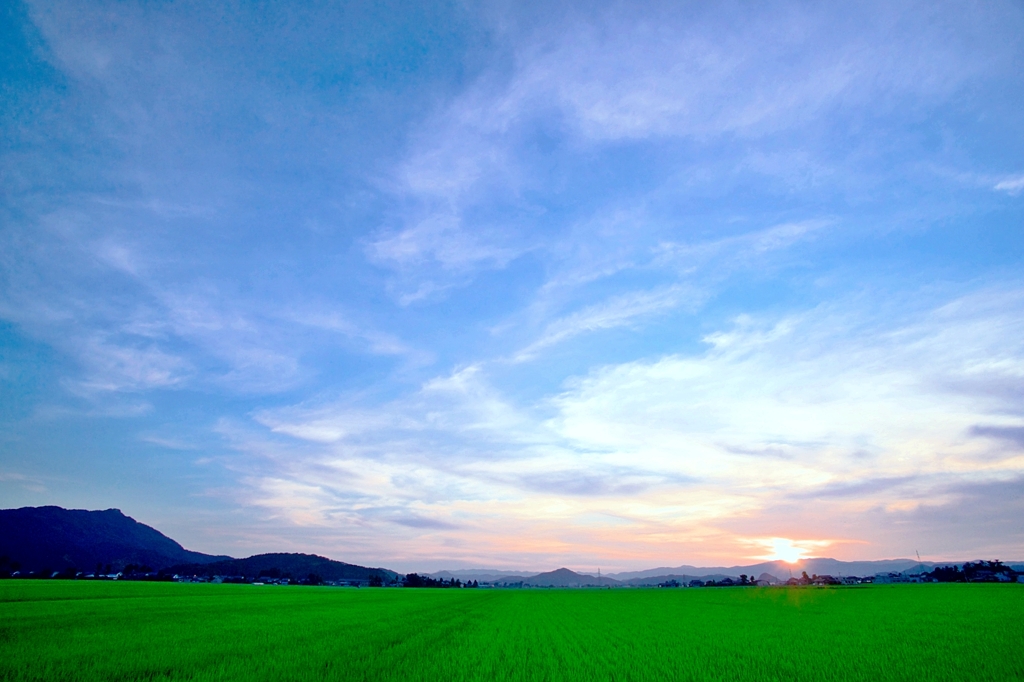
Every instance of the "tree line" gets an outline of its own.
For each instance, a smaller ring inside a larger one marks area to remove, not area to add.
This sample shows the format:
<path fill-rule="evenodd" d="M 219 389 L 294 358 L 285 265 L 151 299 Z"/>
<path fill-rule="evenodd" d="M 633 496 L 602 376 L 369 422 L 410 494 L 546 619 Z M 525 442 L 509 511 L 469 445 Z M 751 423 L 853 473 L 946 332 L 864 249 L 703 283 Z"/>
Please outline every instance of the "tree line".
<path fill-rule="evenodd" d="M 402 582 L 404 587 L 441 588 L 478 588 L 478 582 L 474 580 L 463 583 L 457 578 L 452 578 L 448 580 L 441 578 L 437 579 L 426 576 L 421 576 L 416 573 L 412 573 L 406 575 Z"/>

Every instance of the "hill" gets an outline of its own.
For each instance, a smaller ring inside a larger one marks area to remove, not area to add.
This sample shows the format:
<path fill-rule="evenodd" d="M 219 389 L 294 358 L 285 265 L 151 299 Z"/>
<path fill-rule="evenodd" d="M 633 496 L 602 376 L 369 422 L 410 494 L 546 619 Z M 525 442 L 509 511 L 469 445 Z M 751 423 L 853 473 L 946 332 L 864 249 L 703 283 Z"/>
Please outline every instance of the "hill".
<path fill-rule="evenodd" d="M 620 582 L 603 576 L 599 579 L 594 576 L 586 574 L 580 574 L 566 568 L 561 568 L 556 570 L 528 577 L 516 576 L 508 576 L 492 581 L 498 584 L 507 583 L 521 583 L 525 585 L 540 587 L 573 587 L 622 585 Z"/>
<path fill-rule="evenodd" d="M 302 579 L 313 573 L 326 581 L 349 580 L 367 581 L 375 575 L 389 581 L 399 578 L 396 572 L 382 568 L 369 568 L 332 560 L 318 555 L 287 553 L 270 553 L 257 555 L 242 559 L 227 559 L 206 563 L 184 564 L 170 567 L 167 571 L 192 576 L 242 576 L 250 579 L 264 577 Z"/>
<path fill-rule="evenodd" d="M 0 557 L 7 557 L 9 564 L 19 564 L 22 571 L 59 571 L 74 569 L 89 572 L 109 566 L 116 571 L 128 565 L 147 566 L 155 570 L 186 562 L 200 564 L 229 558 L 185 550 L 180 544 L 156 530 L 125 515 L 118 508 L 99 511 L 69 510 L 54 506 L 0 510 Z"/>

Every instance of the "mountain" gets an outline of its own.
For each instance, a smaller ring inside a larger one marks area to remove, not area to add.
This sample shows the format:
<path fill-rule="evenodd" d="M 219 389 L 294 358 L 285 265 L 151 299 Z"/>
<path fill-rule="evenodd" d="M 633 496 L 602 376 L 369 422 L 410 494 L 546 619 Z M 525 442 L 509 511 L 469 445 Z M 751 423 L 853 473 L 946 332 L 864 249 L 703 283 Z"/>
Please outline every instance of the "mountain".
<path fill-rule="evenodd" d="M 318 555 L 287 553 L 271 553 L 252 556 L 244 559 L 225 558 L 214 562 L 177 565 L 169 568 L 168 572 L 193 576 L 243 576 L 247 578 L 272 577 L 276 578 L 289 577 L 302 580 L 312 573 L 327 581 L 348 580 L 368 580 L 373 576 L 378 576 L 388 581 L 398 578 L 397 572 L 382 568 L 369 568 L 332 560 Z"/>
<path fill-rule="evenodd" d="M 634 578 L 622 583 L 631 586 L 653 586 L 672 581 L 685 585 L 694 580 L 700 580 L 704 582 L 711 580 L 720 581 L 726 578 L 738 579 L 738 575 L 714 574 L 667 574 L 663 575 L 651 576 L 643 578 Z"/>
<path fill-rule="evenodd" d="M 363 567 L 308 554 L 265 554 L 239 559 L 221 555 L 215 556 L 187 550 L 160 532 L 125 515 L 118 509 L 99 511 L 69 510 L 54 506 L 43 507 L 0 510 L 0 569 L 17 565 L 24 572 L 63 571 L 68 568 L 92 573 L 99 565 L 102 572 L 119 571 L 131 564 L 153 570 L 190 575 L 224 575 L 257 578 L 262 573 L 282 577 L 289 575 L 299 580 L 315 573 L 325 580 L 366 580 L 375 575 L 390 581 L 398 576 L 388 569 Z"/>
<path fill-rule="evenodd" d="M 829 558 L 809 558 L 796 562 L 772 561 L 743 566 L 721 567 L 698 567 L 686 565 L 673 568 L 658 568 L 641 571 L 615 573 L 610 575 L 615 579 L 633 584 L 655 584 L 667 575 L 681 575 L 705 580 L 728 576 L 735 578 L 742 574 L 753 575 L 768 573 L 780 577 L 783 581 L 792 575 L 798 577 L 804 571 L 811 574 L 841 576 L 872 576 L 878 573 L 903 572 L 910 570 L 928 570 L 938 564 L 907 559 L 845 562 Z"/>
<path fill-rule="evenodd" d="M 158 531 L 127 516 L 117 509 L 101 511 L 69 510 L 54 506 L 0 510 L 0 557 L 7 557 L 8 562 L 19 564 L 22 571 L 60 571 L 74 569 L 90 572 L 101 566 L 104 571 L 109 564 L 113 570 L 121 570 L 127 565 L 148 566 L 155 570 L 182 563 L 202 564 L 229 558 L 190 551 Z"/>
<path fill-rule="evenodd" d="M 561 568 L 556 570 L 539 574 L 525 578 L 520 576 L 506 576 L 492 582 L 499 583 L 522 583 L 526 585 L 541 587 L 572 587 L 621 585 L 621 583 L 606 577 L 597 578 L 591 575 L 577 573 L 566 568 Z"/>

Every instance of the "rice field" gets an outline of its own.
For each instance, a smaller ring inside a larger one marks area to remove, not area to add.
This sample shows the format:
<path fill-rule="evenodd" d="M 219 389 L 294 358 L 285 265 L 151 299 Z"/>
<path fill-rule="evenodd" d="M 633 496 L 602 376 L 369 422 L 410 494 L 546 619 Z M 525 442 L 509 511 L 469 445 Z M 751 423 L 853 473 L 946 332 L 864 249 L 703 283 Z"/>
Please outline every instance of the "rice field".
<path fill-rule="evenodd" d="M 234 585 L 0 580 L 0 680 L 109 680 L 635 680 L 1024 680 L 1024 585 L 899 585 L 827 588 L 632 589 L 605 590 L 475 590 L 355 589 Z"/>

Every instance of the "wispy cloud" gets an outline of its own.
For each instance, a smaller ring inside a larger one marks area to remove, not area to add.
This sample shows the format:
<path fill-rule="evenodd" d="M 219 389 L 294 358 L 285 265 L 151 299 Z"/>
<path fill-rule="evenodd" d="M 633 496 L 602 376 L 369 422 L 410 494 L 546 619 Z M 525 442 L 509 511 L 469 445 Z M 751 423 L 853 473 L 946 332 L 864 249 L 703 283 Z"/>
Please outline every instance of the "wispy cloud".
<path fill-rule="evenodd" d="M 317 306 L 296 306 L 275 316 L 282 324 L 289 325 L 293 324 L 348 339 L 359 352 L 382 356 L 390 356 L 404 359 L 411 366 L 427 365 L 435 360 L 435 354 L 404 340 L 397 334 L 391 333 L 365 321 L 354 319 L 352 314 L 338 311 L 337 306 L 325 304 Z"/>
<path fill-rule="evenodd" d="M 993 189 L 997 191 L 1002 191 L 1014 196 L 1020 194 L 1024 189 L 1024 175 L 1005 178 L 994 185 Z"/>
<path fill-rule="evenodd" d="M 716 239 L 699 242 L 662 242 L 656 252 L 655 262 L 660 265 L 672 266 L 688 274 L 713 263 L 719 279 L 739 268 L 755 264 L 764 265 L 763 257 L 773 252 L 783 250 L 799 242 L 814 237 L 815 233 L 830 225 L 830 220 L 817 219 L 771 226 L 767 228 Z"/>
<path fill-rule="evenodd" d="M 952 22 L 968 21 L 973 29 L 992 28 L 993 16 L 965 18 L 957 12 L 931 14 L 930 21 L 913 21 L 917 9 L 907 6 L 877 5 L 845 9 L 837 14 L 793 6 L 781 11 L 753 11 L 725 22 L 716 12 L 676 13 L 653 9 L 639 21 L 615 11 L 604 12 L 600 18 L 542 31 L 534 42 L 519 51 L 519 69 L 498 112 L 521 108 L 525 102 L 553 101 L 565 109 L 583 134 L 591 138 L 610 139 L 690 135 L 704 138 L 724 133 L 761 135 L 808 123 L 826 115 L 835 107 L 862 107 L 908 96 L 944 95 L 957 89 L 965 80 L 989 67 L 996 52 L 992 44 L 970 59 L 948 42 Z M 958 37 L 969 41 L 976 35 L 964 30 Z M 793 58 L 813 51 L 813 61 Z"/>
<path fill-rule="evenodd" d="M 650 7 L 639 13 L 607 9 L 526 32 L 504 26 L 498 31 L 515 47 L 510 58 L 482 71 L 466 90 L 442 104 L 425 120 L 383 188 L 400 206 L 394 223 L 369 244 L 368 253 L 379 262 L 399 270 L 396 293 L 405 302 L 427 298 L 469 281 L 477 270 L 503 268 L 518 254 L 551 246 L 551 229 L 536 230 L 551 204 L 532 200 L 547 183 L 570 187 L 556 169 L 570 151 L 600 156 L 623 144 L 655 144 L 668 140 L 692 140 L 704 145 L 722 145 L 736 137 L 760 141 L 812 126 L 821 136 L 819 150 L 807 135 L 801 147 L 725 149 L 727 177 L 739 167 L 791 179 L 796 165 L 816 167 L 815 174 L 833 184 L 846 182 L 822 152 L 835 135 L 846 136 L 844 127 L 882 111 L 897 112 L 911 101 L 916 107 L 941 102 L 985 75 L 1011 67 L 1013 52 L 979 37 L 994 32 L 1004 36 L 1001 16 L 1012 13 L 1006 5 L 980 15 L 951 5 L 942 10 L 906 5 L 874 5 L 830 11 L 802 7 L 746 12 L 725 22 L 719 12 L 676 12 Z M 530 153 L 539 138 L 559 141 L 547 156 Z M 705 161 L 691 173 L 707 173 L 713 166 Z M 1012 179 L 999 188 L 1015 192 Z M 517 218 L 530 215 L 532 228 Z"/>
<path fill-rule="evenodd" d="M 308 406 L 262 411 L 256 414 L 256 419 L 276 432 L 306 440 L 328 443 L 349 441 L 354 444 L 368 435 L 372 438 L 367 445 L 373 448 L 381 434 L 391 433 L 403 442 L 413 433 L 416 437 L 407 441 L 408 446 L 418 442 L 426 447 L 437 434 L 472 434 L 474 438 L 501 443 L 498 450 L 492 449 L 489 456 L 496 457 L 515 449 L 517 441 L 529 442 L 536 438 L 529 416 L 506 399 L 487 382 L 479 366 L 469 366 L 427 381 L 413 394 L 388 404 L 366 407 L 354 402 L 340 401 L 326 405 Z M 454 448 L 451 456 L 461 459 L 466 453 Z M 388 452 L 386 447 L 378 453 L 384 455 Z"/>
<path fill-rule="evenodd" d="M 401 274 L 402 280 L 393 285 L 400 303 L 405 305 L 437 296 L 452 286 L 467 282 L 479 269 L 502 268 L 526 250 L 502 235 L 501 230 L 492 228 L 467 229 L 460 214 L 426 215 L 420 222 L 410 227 L 380 234 L 368 245 L 367 252 L 372 261 L 397 269 Z M 423 272 L 433 273 L 426 278 L 422 277 Z"/>
<path fill-rule="evenodd" d="M 47 493 L 48 490 L 44 483 L 43 479 L 18 473 L 0 471 L 0 484 L 9 484 L 19 487 L 25 491 L 35 494 Z"/>
<path fill-rule="evenodd" d="M 184 358 L 164 352 L 154 345 L 138 348 L 115 343 L 101 337 L 92 337 L 78 347 L 79 356 L 86 367 L 85 379 L 68 385 L 76 386 L 77 390 L 89 392 L 132 391 L 173 387 L 182 384 L 194 370 Z"/>
<path fill-rule="evenodd" d="M 154 435 L 145 434 L 138 437 L 140 441 L 171 450 L 196 450 L 197 446 L 182 440 L 173 438 L 167 438 Z"/>
<path fill-rule="evenodd" d="M 561 275 L 547 282 L 538 294 L 538 298 L 529 312 L 536 316 L 548 314 L 552 299 L 566 289 L 579 288 L 599 278 L 617 275 L 627 268 L 668 273 L 677 282 L 652 289 L 615 295 L 599 303 L 584 307 L 547 323 L 536 339 L 514 354 L 513 361 L 521 362 L 533 359 L 543 350 L 580 335 L 601 330 L 640 325 L 658 316 L 679 309 L 691 314 L 697 312 L 731 276 L 739 272 L 767 268 L 784 250 L 814 238 L 818 232 L 830 225 L 830 221 L 820 219 L 778 225 L 717 239 L 687 242 L 661 242 L 644 254 L 633 254 L 633 261 L 628 264 L 586 275 L 578 271 L 567 277 Z"/>
<path fill-rule="evenodd" d="M 539 338 L 515 354 L 514 361 L 521 362 L 532 359 L 539 351 L 581 334 L 604 329 L 618 328 L 677 307 L 688 301 L 692 307 L 704 297 L 699 292 L 687 289 L 680 285 L 672 285 L 655 290 L 616 296 L 601 304 L 590 306 L 550 323 Z"/>

